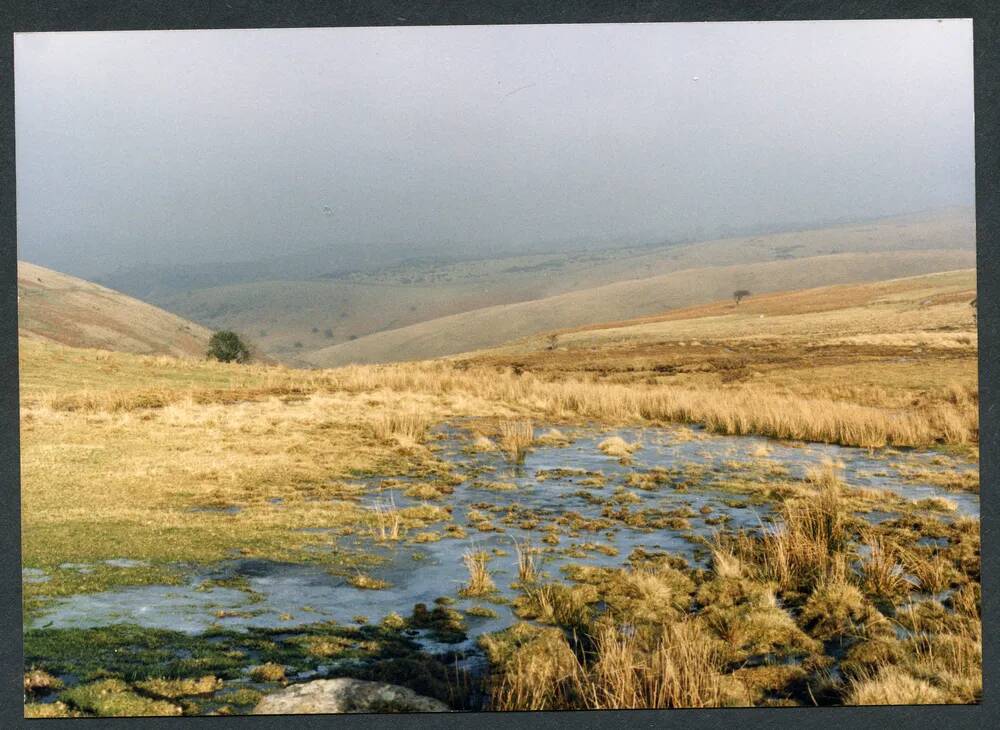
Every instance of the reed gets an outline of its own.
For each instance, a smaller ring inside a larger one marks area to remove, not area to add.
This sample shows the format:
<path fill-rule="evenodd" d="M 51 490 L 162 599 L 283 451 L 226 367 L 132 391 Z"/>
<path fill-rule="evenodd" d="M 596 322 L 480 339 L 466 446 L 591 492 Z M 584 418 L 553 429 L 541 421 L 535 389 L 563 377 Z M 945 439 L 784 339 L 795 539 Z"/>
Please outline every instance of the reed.
<path fill-rule="evenodd" d="M 526 420 L 520 421 L 502 420 L 499 424 L 500 437 L 499 442 L 500 447 L 508 456 L 509 460 L 515 463 L 522 463 L 528 450 L 532 444 L 534 439 L 532 422 Z"/>
<path fill-rule="evenodd" d="M 463 561 L 469 573 L 468 583 L 460 591 L 461 595 L 471 597 L 489 595 L 497 589 L 488 568 L 489 553 L 479 550 L 468 550 L 463 555 Z"/>

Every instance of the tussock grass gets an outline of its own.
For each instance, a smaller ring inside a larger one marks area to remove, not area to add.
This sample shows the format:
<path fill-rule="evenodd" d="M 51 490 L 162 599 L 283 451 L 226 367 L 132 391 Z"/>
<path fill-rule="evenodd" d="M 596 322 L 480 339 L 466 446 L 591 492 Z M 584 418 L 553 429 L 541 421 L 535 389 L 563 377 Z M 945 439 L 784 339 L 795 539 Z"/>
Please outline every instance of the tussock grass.
<path fill-rule="evenodd" d="M 633 453 L 641 447 L 641 443 L 637 442 L 629 443 L 619 436 L 613 436 L 604 439 L 598 445 L 598 449 L 604 453 L 610 456 L 616 457 L 623 461 L 628 461 L 631 457 Z"/>
<path fill-rule="evenodd" d="M 928 682 L 915 678 L 904 670 L 890 665 L 881 668 L 877 671 L 851 680 L 845 699 L 845 705 L 887 705 L 942 704 L 947 701 L 946 694 Z"/>
<path fill-rule="evenodd" d="M 472 444 L 472 450 L 483 452 L 488 452 L 497 450 L 497 445 L 490 439 L 484 435 L 480 434 L 476 434 Z"/>
<path fill-rule="evenodd" d="M 508 651 L 499 638 L 487 637 L 484 643 L 493 663 L 503 668 L 492 684 L 490 710 L 616 709 L 730 706 L 750 704 L 747 693 L 739 682 L 722 674 L 725 660 L 718 641 L 708 636 L 697 621 L 684 621 L 664 627 L 655 638 L 641 638 L 633 633 L 624 633 L 610 622 L 595 626 L 590 641 L 594 648 L 592 659 L 580 659 L 562 633 L 549 629 L 533 630 L 523 624 L 514 627 L 505 639 L 520 642 L 515 652 Z"/>
<path fill-rule="evenodd" d="M 389 504 L 380 503 L 373 506 L 370 511 L 371 521 L 371 531 L 373 536 L 382 541 L 396 541 L 402 539 L 404 526 L 402 515 L 400 511 L 391 500 Z"/>
<path fill-rule="evenodd" d="M 556 428 L 551 428 L 536 439 L 536 442 L 541 445 L 550 446 L 560 446 L 568 444 L 570 440 L 568 437 Z"/>
<path fill-rule="evenodd" d="M 372 433 L 375 438 L 383 442 L 394 442 L 398 444 L 411 446 L 422 442 L 430 425 L 430 420 L 422 414 L 412 413 L 389 412 L 380 414 L 371 424 Z"/>
<path fill-rule="evenodd" d="M 733 387 L 657 386 L 592 382 L 574 374 L 551 380 L 486 366 L 461 366 L 445 361 L 372 366 L 349 366 L 333 370 L 298 371 L 278 366 L 196 363 L 166 358 L 159 364 L 141 365 L 126 355 L 113 355 L 124 367 L 120 377 L 101 380 L 102 388 L 79 388 L 70 371 L 54 371 L 57 388 L 29 379 L 24 394 L 25 405 L 97 412 L 112 412 L 161 407 L 186 400 L 207 404 L 322 393 L 358 394 L 379 392 L 442 395 L 478 404 L 477 413 L 496 412 L 502 406 L 529 407 L 536 415 L 556 419 L 575 417 L 615 423 L 668 422 L 701 424 L 713 431 L 739 435 L 757 434 L 781 439 L 815 441 L 867 447 L 890 445 L 923 446 L 938 443 L 976 443 L 978 439 L 978 407 L 971 396 L 959 398 L 944 392 L 904 408 L 894 403 L 882 407 L 865 394 L 861 402 L 853 402 L 843 385 L 811 388 L 806 396 L 772 384 L 743 384 Z M 381 418 L 372 428 L 375 436 L 392 440 L 395 433 L 417 441 L 426 427 L 419 415 L 405 415 Z M 121 382 L 147 382 L 151 387 L 141 390 L 122 390 Z M 89 366 L 85 356 L 76 367 Z"/>
<path fill-rule="evenodd" d="M 23 682 L 24 692 L 27 694 L 46 694 L 63 688 L 63 681 L 43 670 L 35 668 L 24 673 Z"/>
<path fill-rule="evenodd" d="M 164 699 L 177 699 L 187 696 L 210 695 L 222 688 L 223 684 L 222 680 L 212 675 L 206 675 L 196 678 L 173 679 L 155 678 L 137 682 L 135 687 L 147 694 Z"/>
<path fill-rule="evenodd" d="M 284 682 L 286 679 L 285 666 L 272 662 L 268 662 L 254 667 L 250 671 L 250 675 L 253 680 L 259 682 Z"/>
<path fill-rule="evenodd" d="M 875 596 L 894 599 L 907 594 L 911 586 L 905 577 L 903 568 L 898 559 L 899 551 L 893 544 L 875 533 L 871 533 L 866 540 L 870 555 L 862 562 L 861 573 L 864 589 Z"/>
<path fill-rule="evenodd" d="M 532 547 L 527 543 L 520 543 L 515 541 L 515 550 L 517 559 L 518 573 L 518 580 L 521 585 L 529 585 L 536 582 L 538 575 L 535 559 L 537 553 L 537 549 Z"/>
<path fill-rule="evenodd" d="M 920 589 L 931 594 L 936 594 L 948 588 L 957 576 L 956 572 L 950 561 L 938 556 L 924 557 L 913 551 L 903 551 L 902 556 L 902 561 L 907 570 L 914 575 L 919 582 Z"/>
<path fill-rule="evenodd" d="M 488 568 L 489 554 L 484 551 L 467 550 L 463 555 L 463 561 L 469 573 L 468 582 L 459 591 L 462 596 L 477 597 L 491 594 L 497 589 Z"/>
<path fill-rule="evenodd" d="M 541 585 L 529 585 L 524 588 L 524 595 L 515 601 L 515 612 L 523 618 L 532 618 L 540 622 L 557 625 L 575 630 L 586 628 L 591 617 L 590 604 L 597 600 L 597 593 L 592 586 L 574 586 L 570 587 L 557 583 L 548 583 Z"/>
<path fill-rule="evenodd" d="M 134 693 L 126 683 L 118 679 L 104 679 L 88 684 L 75 686 L 62 693 L 61 698 L 71 705 L 82 711 L 102 716 L 124 717 L 135 716 L 161 716 L 182 715 L 181 707 L 165 700 L 156 700 Z"/>
<path fill-rule="evenodd" d="M 358 572 L 349 578 L 348 582 L 356 588 L 368 590 L 381 590 L 389 587 L 390 584 L 387 581 L 376 578 L 361 572 Z"/>
<path fill-rule="evenodd" d="M 846 511 L 838 482 L 828 482 L 807 497 L 786 501 L 780 509 L 781 521 L 774 526 L 765 528 L 760 538 L 754 538 L 742 533 L 736 538 L 735 551 L 740 558 L 755 566 L 757 576 L 763 580 L 774 582 L 783 589 L 812 588 L 827 577 L 844 571 L 842 552 L 847 544 L 849 535 L 845 525 Z"/>
<path fill-rule="evenodd" d="M 500 447 L 512 462 L 519 463 L 523 461 L 528 450 L 534 441 L 534 433 L 531 421 L 521 421 L 501 420 L 498 425 L 500 434 L 499 443 Z"/>

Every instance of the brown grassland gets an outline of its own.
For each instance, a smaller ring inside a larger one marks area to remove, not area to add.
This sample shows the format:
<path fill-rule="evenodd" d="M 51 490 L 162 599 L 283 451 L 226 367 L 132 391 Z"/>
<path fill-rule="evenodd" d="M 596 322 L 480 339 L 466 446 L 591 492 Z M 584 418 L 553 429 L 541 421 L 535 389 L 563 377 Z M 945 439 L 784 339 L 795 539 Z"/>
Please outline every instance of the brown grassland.
<path fill-rule="evenodd" d="M 366 573 L 374 558 L 360 551 L 312 549 L 329 538 L 311 527 L 384 541 L 427 541 L 462 532 L 446 505 L 456 475 L 427 445 L 432 425 L 471 416 L 486 424 L 473 449 L 501 449 L 516 463 L 533 444 L 530 424 L 699 424 L 714 432 L 867 447 L 921 447 L 975 459 L 978 448 L 977 346 L 973 318 L 974 272 L 962 271 L 889 282 L 776 294 L 674 312 L 661 317 L 558 332 L 554 348 L 545 336 L 448 360 L 307 370 L 72 348 L 25 338 L 20 341 L 23 566 L 50 572 L 51 581 L 25 584 L 25 610 L 30 617 L 54 598 L 129 584 L 179 582 L 178 563 L 210 564 L 233 555 L 322 564 L 378 596 L 381 584 Z M 832 463 L 801 481 L 769 489 L 748 481 L 744 490 L 772 501 L 781 519 L 757 532 L 719 531 L 708 570 L 691 568 L 671 556 L 632 556 L 620 570 L 578 566 L 564 583 L 540 581 L 532 548 L 518 545 L 520 596 L 513 609 L 525 621 L 481 640 L 490 662 L 489 706 L 498 710 L 832 703 L 974 702 L 981 696 L 978 520 L 939 518 L 949 505 L 898 504 L 899 518 L 873 525 L 858 516 L 886 499 L 849 486 Z M 421 482 L 422 504 L 398 508 L 388 500 L 372 511 L 359 503 L 360 480 L 375 475 L 411 476 Z M 148 690 L 112 678 L 123 685 L 73 687 L 60 700 L 65 713 L 102 714 L 94 693 L 121 695 L 124 707 L 149 706 Z M 486 554 L 469 552 L 467 595 L 489 596 L 493 585 Z M 100 569 L 87 574 L 58 569 L 65 562 L 94 562 L 124 557 L 149 562 L 145 570 Z M 641 444 L 608 445 L 625 460 Z M 175 705 L 159 698 L 150 712 L 173 713 Z M 922 535 L 945 539 L 941 547 L 915 544 Z M 795 662 L 760 662 L 762 656 L 793 657 Z"/>

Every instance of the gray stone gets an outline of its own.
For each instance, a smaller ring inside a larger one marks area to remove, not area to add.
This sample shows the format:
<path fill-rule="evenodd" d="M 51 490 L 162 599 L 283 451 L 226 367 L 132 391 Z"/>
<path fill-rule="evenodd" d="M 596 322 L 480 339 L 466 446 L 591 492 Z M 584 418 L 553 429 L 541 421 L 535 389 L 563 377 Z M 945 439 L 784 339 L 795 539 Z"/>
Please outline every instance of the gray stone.
<path fill-rule="evenodd" d="M 418 694 L 407 688 L 391 684 L 346 678 L 337 678 L 314 681 L 293 685 L 262 698 L 254 709 L 252 714 L 299 714 L 409 712 L 448 712 L 448 706 L 438 700 Z"/>

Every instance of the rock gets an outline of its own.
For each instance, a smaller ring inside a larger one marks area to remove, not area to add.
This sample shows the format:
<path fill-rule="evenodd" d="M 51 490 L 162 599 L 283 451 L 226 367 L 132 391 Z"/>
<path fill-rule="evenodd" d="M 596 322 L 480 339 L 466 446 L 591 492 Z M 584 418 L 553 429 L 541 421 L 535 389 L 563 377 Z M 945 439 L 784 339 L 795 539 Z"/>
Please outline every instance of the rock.
<path fill-rule="evenodd" d="M 420 695 L 405 687 L 380 682 L 366 681 L 349 678 L 335 678 L 293 685 L 262 698 L 253 710 L 253 714 L 310 714 L 343 713 L 411 712 L 448 712 L 448 706 L 438 700 Z"/>

